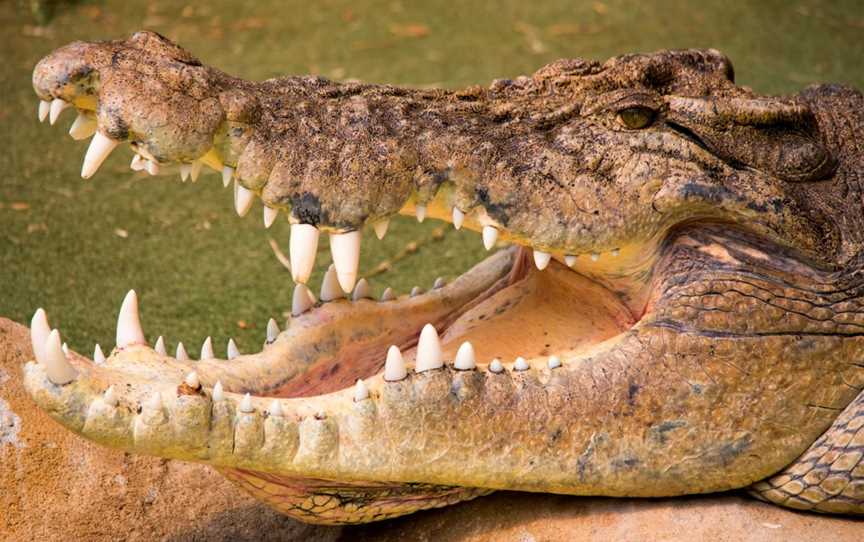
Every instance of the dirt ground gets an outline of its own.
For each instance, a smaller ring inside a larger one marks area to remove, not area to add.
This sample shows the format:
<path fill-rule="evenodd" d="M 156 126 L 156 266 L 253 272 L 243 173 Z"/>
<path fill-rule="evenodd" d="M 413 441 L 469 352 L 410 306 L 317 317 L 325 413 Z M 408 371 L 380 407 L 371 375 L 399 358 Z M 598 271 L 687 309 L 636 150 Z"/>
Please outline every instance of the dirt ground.
<path fill-rule="evenodd" d="M 652 500 L 598 499 L 504 492 L 452 507 L 424 512 L 377 524 L 342 528 L 306 525 L 284 517 L 252 499 L 206 466 L 131 455 L 97 446 L 69 433 L 33 406 L 20 383 L 21 365 L 32 357 L 28 328 L 0 317 L 0 541 L 53 541 L 166 540 L 170 541 L 319 540 L 551 541 L 578 540 L 658 541 L 665 540 L 757 540 L 764 541 L 825 540 L 859 542 L 864 539 L 864 521 L 791 512 L 738 495 Z"/>

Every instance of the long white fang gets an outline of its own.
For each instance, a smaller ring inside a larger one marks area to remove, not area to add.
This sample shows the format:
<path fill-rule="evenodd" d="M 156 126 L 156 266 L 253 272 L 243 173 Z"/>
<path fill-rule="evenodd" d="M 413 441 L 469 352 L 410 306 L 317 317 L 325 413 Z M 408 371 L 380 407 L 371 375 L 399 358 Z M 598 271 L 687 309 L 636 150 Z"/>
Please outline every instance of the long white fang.
<path fill-rule="evenodd" d="M 235 209 L 239 217 L 244 217 L 249 211 L 254 201 L 254 192 L 242 186 L 239 182 L 235 181 L 234 190 Z"/>
<path fill-rule="evenodd" d="M 352 296 L 352 301 L 357 301 L 364 298 L 368 299 L 372 299 L 371 290 L 368 282 L 365 278 L 361 278 L 357 283 L 354 289 Z"/>
<path fill-rule="evenodd" d="M 249 393 L 246 393 L 241 401 L 239 409 L 241 413 L 254 413 L 254 407 L 252 403 L 251 396 Z"/>
<path fill-rule="evenodd" d="M 317 249 L 319 237 L 319 230 L 314 226 L 310 224 L 292 224 L 290 236 L 289 251 L 292 275 L 294 282 L 299 283 L 306 283 L 314 267 L 317 253 Z"/>
<path fill-rule="evenodd" d="M 335 267 L 331 263 L 331 265 L 326 272 L 322 282 L 320 293 L 320 300 L 327 302 L 339 299 L 344 298 L 344 292 L 341 287 L 337 278 Z"/>
<path fill-rule="evenodd" d="M 280 400 L 274 399 L 271 403 L 267 413 L 271 416 L 280 417 L 284 415 Z"/>
<path fill-rule="evenodd" d="M 392 382 L 402 380 L 407 377 L 407 371 L 405 363 L 400 350 L 397 346 L 393 345 L 388 348 L 385 364 L 384 373 L 384 380 Z"/>
<path fill-rule="evenodd" d="M 224 400 L 224 394 L 223 387 L 221 381 L 217 381 L 212 390 L 212 402 L 220 401 Z"/>
<path fill-rule="evenodd" d="M 227 346 L 227 360 L 231 360 L 239 356 L 240 352 L 236 344 L 233 339 L 234 338 L 229 338 Z"/>
<path fill-rule="evenodd" d="M 77 370 L 70 365 L 63 351 L 59 331 L 55 329 L 50 332 L 44 346 L 44 353 L 45 359 L 44 363 L 47 376 L 50 381 L 57 385 L 64 385 L 73 381 L 77 376 Z"/>
<path fill-rule="evenodd" d="M 330 244 L 331 252 L 338 280 L 341 287 L 344 292 L 351 292 L 356 282 L 359 264 L 361 237 L 361 233 L 358 229 L 350 232 L 330 235 Z"/>
<path fill-rule="evenodd" d="M 196 160 L 192 162 L 190 170 L 190 178 L 193 183 L 196 182 L 201 172 L 203 164 L 200 160 Z"/>
<path fill-rule="evenodd" d="M 97 364 L 101 364 L 105 363 L 106 359 L 100 345 L 97 343 L 94 348 L 93 361 Z"/>
<path fill-rule="evenodd" d="M 270 207 L 264 204 L 263 209 L 263 221 L 265 229 L 269 229 L 275 221 L 278 216 L 279 210 L 278 208 Z"/>
<path fill-rule="evenodd" d="M 557 368 L 561 366 L 561 361 L 559 357 L 557 356 L 550 356 L 547 363 L 549 369 L 553 369 Z"/>
<path fill-rule="evenodd" d="M 412 297 L 418 296 L 422 294 L 423 290 L 418 286 L 414 286 L 411 290 L 409 296 Z"/>
<path fill-rule="evenodd" d="M 421 223 L 426 219 L 427 209 L 426 205 L 419 204 L 415 206 L 416 217 L 418 222 Z"/>
<path fill-rule="evenodd" d="M 184 163 L 179 165 L 181 180 L 182 182 L 186 182 L 190 175 L 192 166 L 189 164 Z"/>
<path fill-rule="evenodd" d="M 149 175 L 155 176 L 159 174 L 159 166 L 156 161 L 152 159 L 148 159 L 146 162 L 146 169 Z"/>
<path fill-rule="evenodd" d="M 154 349 L 158 354 L 163 355 L 167 355 L 166 347 L 165 346 L 163 337 L 159 336 L 155 344 Z"/>
<path fill-rule="evenodd" d="M 578 256 L 576 255 L 565 255 L 564 259 L 567 266 L 571 268 L 576 264 Z"/>
<path fill-rule="evenodd" d="M 134 154 L 130 164 L 130 168 L 134 171 L 142 171 L 146 169 L 147 165 L 145 160 L 138 154 Z"/>
<path fill-rule="evenodd" d="M 44 122 L 48 116 L 50 111 L 51 103 L 50 101 L 42 100 L 40 99 L 38 110 L 38 118 L 40 122 Z"/>
<path fill-rule="evenodd" d="M 64 355 L 69 356 L 69 351 L 68 346 L 66 342 L 63 342 L 61 346 L 62 352 L 63 350 Z"/>
<path fill-rule="evenodd" d="M 420 335 L 417 348 L 415 367 L 415 371 L 418 373 L 443 367 L 443 356 L 440 341 L 435 327 L 430 324 L 426 324 L 423 328 Z"/>
<path fill-rule="evenodd" d="M 393 300 L 396 297 L 394 292 L 391 287 L 387 287 L 382 294 L 380 300 L 384 302 Z"/>
<path fill-rule="evenodd" d="M 529 365 L 526 360 L 522 357 L 517 357 L 514 364 L 514 371 L 524 371 L 529 369 Z"/>
<path fill-rule="evenodd" d="M 108 388 L 104 393 L 102 399 L 104 403 L 112 407 L 116 407 L 118 403 L 118 397 L 117 399 L 114 389 L 113 385 L 108 387 Z"/>
<path fill-rule="evenodd" d="M 454 362 L 454 368 L 460 370 L 473 370 L 476 366 L 475 354 L 472 343 L 466 341 L 461 344 L 457 352 Z"/>
<path fill-rule="evenodd" d="M 111 152 L 115 149 L 120 142 L 110 138 L 97 131 L 94 136 L 86 152 L 83 163 L 81 173 L 82 178 L 90 178 L 98 169 Z"/>
<path fill-rule="evenodd" d="M 542 251 L 534 250 L 533 252 L 533 256 L 536 267 L 540 270 L 544 270 L 548 265 L 551 258 L 551 254 Z"/>
<path fill-rule="evenodd" d="M 387 233 L 389 226 L 389 219 L 383 219 L 373 223 L 373 228 L 377 238 L 381 241 Z"/>
<path fill-rule="evenodd" d="M 359 402 L 365 400 L 369 398 L 369 391 L 368 387 L 362 379 L 358 379 L 355 385 L 354 396 L 354 401 Z"/>
<path fill-rule="evenodd" d="M 183 382 L 188 386 L 193 389 L 198 389 L 200 386 L 200 381 L 197 372 L 193 371 L 188 373 Z"/>
<path fill-rule="evenodd" d="M 498 231 L 495 227 L 491 226 L 484 226 L 482 230 L 482 237 L 484 246 L 487 251 L 492 249 L 496 244 L 498 235 Z"/>
<path fill-rule="evenodd" d="M 312 300 L 311 293 L 306 285 L 301 283 L 295 284 L 292 300 L 292 316 L 298 316 L 311 308 L 314 303 Z"/>
<path fill-rule="evenodd" d="M 56 98 L 50 103 L 49 122 L 50 125 L 54 125 L 57 120 L 62 112 L 66 109 L 72 105 L 61 98 Z"/>
<path fill-rule="evenodd" d="M 443 288 L 446 284 L 445 280 L 441 277 L 437 277 L 434 281 L 432 287 L 434 289 L 438 289 Z"/>
<path fill-rule="evenodd" d="M 45 363 L 44 347 L 51 331 L 48 322 L 46 313 L 43 308 L 38 308 L 31 319 L 31 343 L 35 358 L 40 363 Z"/>
<path fill-rule="evenodd" d="M 212 344 L 212 340 L 210 336 L 208 336 L 203 343 L 200 352 L 200 360 L 214 359 L 215 357 Z"/>
<path fill-rule="evenodd" d="M 139 315 L 137 294 L 134 290 L 130 290 L 126 295 L 122 303 L 117 323 L 116 340 L 116 347 L 121 348 L 135 344 L 146 344 L 146 342 L 140 321 Z"/>
<path fill-rule="evenodd" d="M 185 361 L 189 360 L 188 354 L 182 342 L 178 342 L 176 349 L 175 358 L 179 361 Z"/>
<path fill-rule="evenodd" d="M 502 364 L 499 359 L 495 358 L 489 365 L 489 371 L 493 373 L 499 373 L 503 372 L 504 369 Z"/>
<path fill-rule="evenodd" d="M 147 400 L 146 403 L 146 407 L 151 410 L 158 411 L 162 409 L 162 400 L 160 392 L 153 392 Z"/>
<path fill-rule="evenodd" d="M 228 166 L 224 166 L 222 170 L 222 178 L 223 186 L 227 188 L 231 181 L 233 177 L 233 173 L 234 171 L 232 167 Z"/>
<path fill-rule="evenodd" d="M 97 127 L 97 123 L 95 118 L 80 112 L 79 112 L 69 131 L 70 136 L 75 140 L 83 140 L 95 134 Z"/>
<path fill-rule="evenodd" d="M 266 329 L 266 342 L 269 344 L 273 343 L 279 335 L 280 331 L 279 327 L 274 318 L 270 318 L 267 324 Z"/>
<path fill-rule="evenodd" d="M 456 207 L 453 207 L 452 214 L 452 222 L 456 230 L 461 229 L 464 221 L 465 213 Z"/>

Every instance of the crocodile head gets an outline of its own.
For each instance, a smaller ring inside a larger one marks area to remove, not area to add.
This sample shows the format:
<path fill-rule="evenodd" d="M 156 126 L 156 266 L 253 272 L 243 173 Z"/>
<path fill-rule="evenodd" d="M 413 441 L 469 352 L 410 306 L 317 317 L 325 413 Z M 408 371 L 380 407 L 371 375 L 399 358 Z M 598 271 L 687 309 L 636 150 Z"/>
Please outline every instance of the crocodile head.
<path fill-rule="evenodd" d="M 296 286 L 291 317 L 283 332 L 271 324 L 262 352 L 219 359 L 206 343 L 200 362 L 166 354 L 161 338 L 151 349 L 138 321 L 136 296 L 131 291 L 120 310 L 116 347 L 106 359 L 64 354 L 41 309 L 32 321 L 36 362 L 26 366 L 26 385 L 37 403 L 66 427 L 97 442 L 135 452 L 209 463 L 269 504 L 306 522 L 364 522 L 455 502 L 498 489 L 601 495 L 658 496 L 719 491 L 746 486 L 782 469 L 821 434 L 864 383 L 862 325 L 858 255 L 861 244 L 860 199 L 843 179 L 850 166 L 824 101 L 853 100 L 836 87 L 816 87 L 792 98 L 763 97 L 735 84 L 731 63 L 718 51 L 672 51 L 616 57 L 605 62 L 559 60 L 528 76 L 460 90 L 419 90 L 297 76 L 250 83 L 204 65 L 188 52 L 155 33 L 139 32 L 127 40 L 69 44 L 41 60 L 32 76 L 42 116 L 54 120 L 70 104 L 78 110 L 72 137 L 92 137 L 81 175 L 90 178 L 114 147 L 131 145 L 134 169 L 196 177 L 204 165 L 233 180 L 236 209 L 243 216 L 257 197 L 264 203 L 265 225 L 282 213 L 291 221 L 290 260 Z M 370 300 L 368 284 L 357 276 L 362 231 L 368 224 L 380 237 L 397 212 L 442 220 L 480 232 L 486 247 L 510 243 L 451 283 L 417 295 Z M 306 287 L 322 232 L 328 234 L 334 265 L 325 277 L 319 303 Z"/>

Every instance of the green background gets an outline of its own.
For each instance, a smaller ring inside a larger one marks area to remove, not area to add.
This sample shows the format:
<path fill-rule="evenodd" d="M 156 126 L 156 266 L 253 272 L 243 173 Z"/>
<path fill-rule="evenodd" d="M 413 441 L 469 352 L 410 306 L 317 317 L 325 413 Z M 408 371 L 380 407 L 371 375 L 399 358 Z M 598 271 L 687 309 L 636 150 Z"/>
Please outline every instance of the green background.
<path fill-rule="evenodd" d="M 260 347 L 268 317 L 278 317 L 289 307 L 293 283 L 267 245 L 272 236 L 287 253 L 288 225 L 283 216 L 269 231 L 262 227 L 260 203 L 242 220 L 234 214 L 231 191 L 223 189 L 215 174 L 182 186 L 176 178 L 135 176 L 128 168 L 130 151 L 116 151 L 91 181 L 81 181 L 79 173 L 87 142 L 74 142 L 65 134 L 75 115 L 67 111 L 55 127 L 38 123 L 30 77 L 34 63 L 52 50 L 75 39 L 94 40 L 125 37 L 139 29 L 153 29 L 180 43 L 209 64 L 251 80 L 301 73 L 410 85 L 454 87 L 528 74 L 555 58 L 578 56 L 599 59 L 622 53 L 666 48 L 715 47 L 728 54 L 735 65 L 738 83 L 765 93 L 789 93 L 813 82 L 842 82 L 864 88 L 864 2 L 682 1 L 525 2 L 274 1 L 236 2 L 212 0 L 205 2 L 0 2 L 0 59 L 0 315 L 27 323 L 35 308 L 43 306 L 72 348 L 90 354 L 94 341 L 111 348 L 119 302 L 130 287 L 139 291 L 145 331 L 149 338 L 165 335 L 170 349 L 180 339 L 195 356 L 204 337 L 212 334 L 218 355 L 231 335 L 247 353 Z M 416 284 L 427 288 L 436 276 L 455 276 L 486 255 L 477 234 L 447 228 L 446 240 L 429 244 L 372 281 L 377 293 L 389 284 L 402 294 Z M 397 254 L 408 242 L 428 239 L 439 223 L 397 218 L 383 243 L 365 232 L 360 274 Z M 313 284 L 317 290 L 321 271 L 329 262 L 329 248 L 322 242 Z"/>

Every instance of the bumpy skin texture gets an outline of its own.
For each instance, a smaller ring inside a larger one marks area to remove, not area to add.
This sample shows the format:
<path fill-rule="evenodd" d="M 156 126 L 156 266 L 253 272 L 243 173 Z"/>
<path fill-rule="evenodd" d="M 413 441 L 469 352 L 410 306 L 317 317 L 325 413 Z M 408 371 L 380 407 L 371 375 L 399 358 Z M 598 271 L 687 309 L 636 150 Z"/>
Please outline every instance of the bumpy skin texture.
<path fill-rule="evenodd" d="M 297 221 L 336 233 L 351 230 L 421 204 L 435 217 L 448 219 L 453 206 L 466 212 L 465 227 L 495 226 L 503 239 L 552 253 L 556 260 L 543 272 L 527 269 L 525 251 L 502 251 L 442 290 L 391 305 L 329 303 L 291 321 L 288 330 L 259 355 L 195 364 L 204 388 L 190 390 L 180 382 L 191 366 L 138 344 L 115 350 L 104 367 L 73 357 L 79 378 L 61 387 L 50 382 L 41 363 L 27 365 L 25 382 L 37 403 L 70 429 L 103 444 L 143 453 L 210 463 L 263 500 L 303 520 L 329 523 L 371 521 L 504 489 L 610 496 L 668 496 L 752 487 L 759 496 L 789 506 L 827 512 L 864 513 L 859 443 L 864 381 L 864 302 L 862 196 L 864 100 L 858 91 L 838 86 L 814 86 L 793 97 L 763 97 L 734 84 L 731 62 L 717 51 L 672 51 L 617 57 L 603 63 L 563 59 L 525 77 L 457 91 L 417 90 L 294 77 L 251 84 L 203 65 L 187 52 L 157 35 L 143 31 L 124 41 L 71 44 L 44 58 L 34 70 L 34 88 L 41 99 L 61 98 L 97 115 L 99 131 L 165 166 L 200 160 L 214 167 L 232 166 L 238 182 Z M 527 371 L 507 362 L 502 373 L 445 367 L 386 382 L 379 373 L 387 343 L 413 347 L 421 318 L 442 330 L 449 360 L 460 340 L 480 336 L 501 344 L 474 344 L 485 356 L 522 355 L 531 362 Z M 369 399 L 354 401 L 351 390 L 336 391 L 356 377 L 368 377 Z M 121 395 L 116 408 L 98 397 L 112 383 Z M 572 271 L 559 263 L 566 255 L 595 254 L 578 260 Z M 218 379 L 226 385 L 225 399 L 214 400 L 211 389 Z M 253 392 L 252 410 L 240 411 L 241 392 Z M 157 409 L 144 400 L 156 391 L 162 400 Z M 546 366 L 550 353 L 561 357 L 562 367 Z M 270 413 L 272 397 L 279 397 L 280 415 Z"/>

